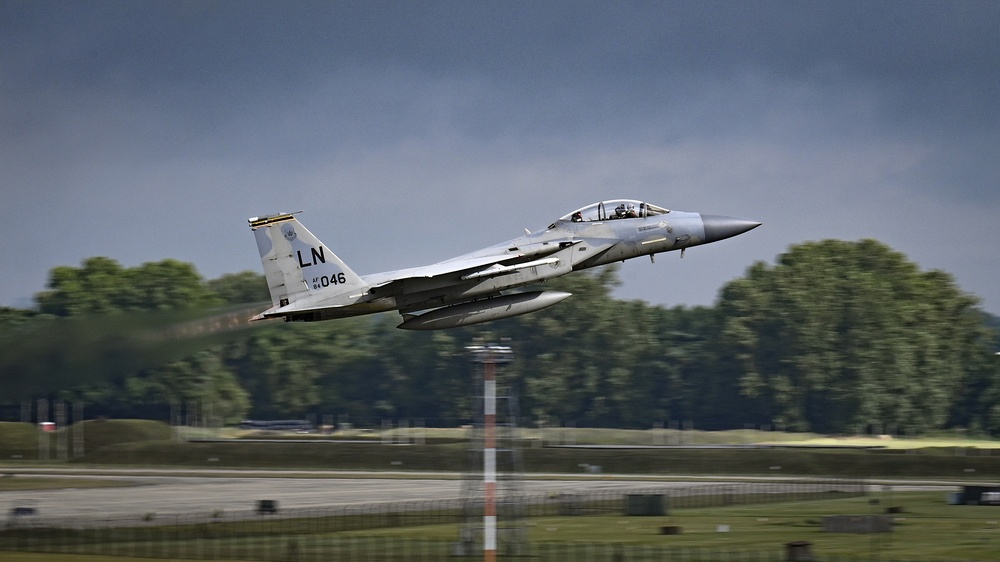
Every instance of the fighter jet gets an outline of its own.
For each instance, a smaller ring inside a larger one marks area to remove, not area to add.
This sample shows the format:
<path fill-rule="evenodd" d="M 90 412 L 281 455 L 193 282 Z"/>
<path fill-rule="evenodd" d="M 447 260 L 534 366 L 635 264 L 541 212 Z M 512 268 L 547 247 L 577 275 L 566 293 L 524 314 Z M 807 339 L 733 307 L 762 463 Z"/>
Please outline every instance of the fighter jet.
<path fill-rule="evenodd" d="M 572 295 L 561 291 L 504 292 L 538 283 L 576 271 L 638 257 L 678 250 L 731 238 L 761 225 L 760 221 L 672 210 L 637 200 L 621 199 L 595 203 L 569 213 L 542 230 L 529 232 L 518 238 L 427 266 L 359 276 L 297 220 L 294 213 L 281 213 L 247 219 L 257 242 L 273 305 L 250 320 L 282 318 L 286 321 L 319 321 L 397 310 L 404 319 L 398 328 L 414 330 L 432 330 L 471 325 L 533 312 L 551 306 Z"/>

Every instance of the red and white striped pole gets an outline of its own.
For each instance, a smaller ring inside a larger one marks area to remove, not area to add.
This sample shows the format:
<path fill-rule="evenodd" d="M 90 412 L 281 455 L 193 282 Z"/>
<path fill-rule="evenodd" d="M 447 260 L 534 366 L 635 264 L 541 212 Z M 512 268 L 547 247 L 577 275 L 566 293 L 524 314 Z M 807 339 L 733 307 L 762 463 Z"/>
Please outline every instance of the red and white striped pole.
<path fill-rule="evenodd" d="M 496 359 L 491 352 L 487 352 L 484 367 L 484 452 L 483 456 L 484 482 L 484 530 L 483 545 L 485 562 L 495 562 L 496 558 L 497 523 L 496 510 L 496 483 L 497 479 L 496 462 L 496 437 L 495 433 L 496 415 L 496 384 L 495 377 Z"/>

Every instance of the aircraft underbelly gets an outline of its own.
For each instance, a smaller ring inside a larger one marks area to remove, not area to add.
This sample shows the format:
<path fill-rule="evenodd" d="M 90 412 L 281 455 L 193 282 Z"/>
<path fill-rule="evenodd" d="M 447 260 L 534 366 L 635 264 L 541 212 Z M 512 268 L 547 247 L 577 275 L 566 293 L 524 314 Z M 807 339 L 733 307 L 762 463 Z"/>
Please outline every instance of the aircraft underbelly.
<path fill-rule="evenodd" d="M 395 297 L 401 311 L 405 312 L 445 306 L 477 299 L 496 296 L 505 290 L 533 284 L 569 273 L 573 268 L 567 260 L 561 259 L 557 262 L 520 269 L 492 277 L 432 288 L 423 291 L 411 292 L 407 290 Z M 420 285 L 407 285 L 405 289 L 415 288 Z"/>
<path fill-rule="evenodd" d="M 381 298 L 373 301 L 342 305 L 327 306 L 317 305 L 313 307 L 286 311 L 282 313 L 268 316 L 284 316 L 287 321 L 318 321 L 345 318 L 395 310 L 397 305 L 394 298 Z"/>

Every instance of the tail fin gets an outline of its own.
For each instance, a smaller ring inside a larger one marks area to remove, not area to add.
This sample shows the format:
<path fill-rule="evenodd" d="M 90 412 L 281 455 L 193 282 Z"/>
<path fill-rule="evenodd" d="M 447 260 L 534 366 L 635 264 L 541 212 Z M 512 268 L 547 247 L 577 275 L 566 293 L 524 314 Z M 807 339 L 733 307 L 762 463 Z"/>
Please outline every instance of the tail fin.
<path fill-rule="evenodd" d="M 348 293 L 356 293 L 365 286 L 364 281 L 330 250 L 326 247 L 290 213 L 279 214 L 257 217 L 248 219 L 256 239 L 273 305 L 277 307 L 284 307 L 304 297 L 320 293 L 327 293 L 331 296 Z"/>

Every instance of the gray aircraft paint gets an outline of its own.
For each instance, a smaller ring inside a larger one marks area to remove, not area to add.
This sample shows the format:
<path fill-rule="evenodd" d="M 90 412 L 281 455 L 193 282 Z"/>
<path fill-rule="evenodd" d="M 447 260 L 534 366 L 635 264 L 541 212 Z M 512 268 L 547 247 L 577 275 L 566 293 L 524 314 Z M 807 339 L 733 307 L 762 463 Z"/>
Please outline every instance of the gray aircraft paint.
<path fill-rule="evenodd" d="M 536 311 L 569 297 L 567 293 L 546 297 L 544 293 L 533 293 L 534 298 L 503 296 L 505 291 L 534 284 L 575 271 L 639 257 L 688 248 L 733 237 L 761 225 L 758 221 L 672 210 L 634 200 L 609 200 L 584 207 L 559 219 L 545 229 L 439 263 L 416 268 L 359 276 L 290 213 L 250 218 L 272 299 L 272 307 L 252 319 L 283 318 L 287 321 L 317 321 L 395 310 L 407 316 L 402 329 L 437 329 L 474 324 Z M 422 321 L 409 313 L 437 309 Z"/>

